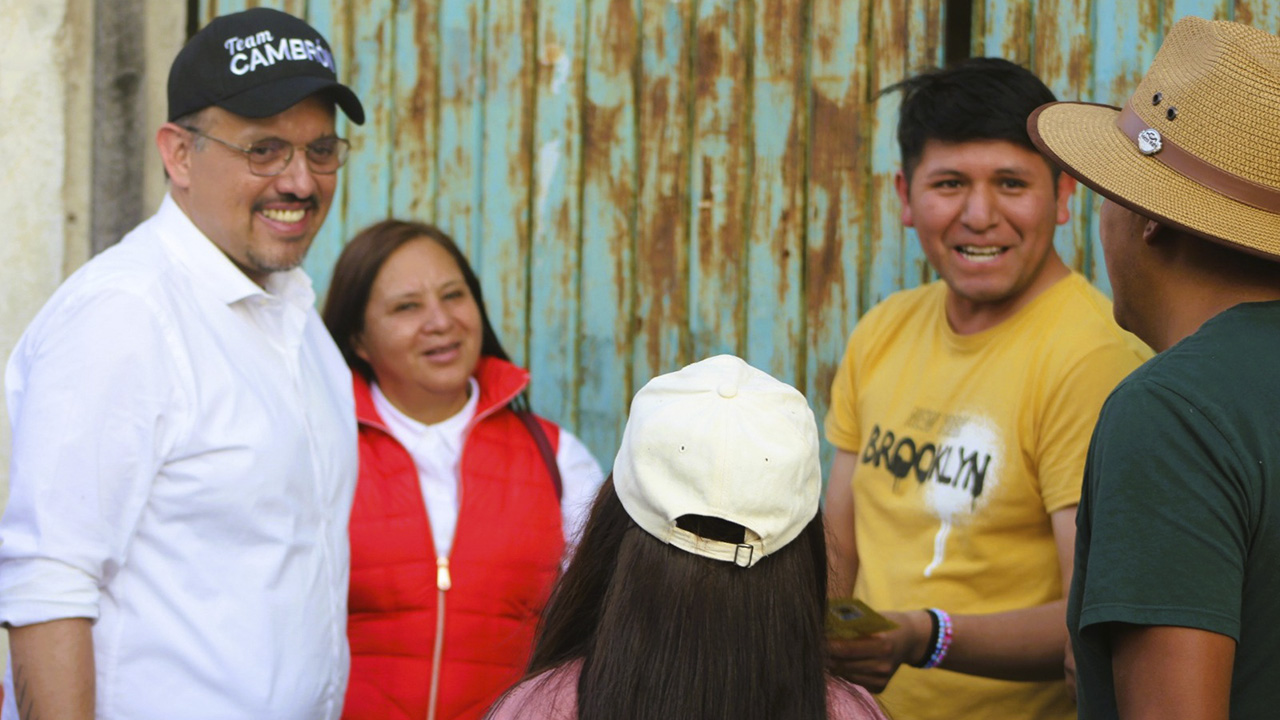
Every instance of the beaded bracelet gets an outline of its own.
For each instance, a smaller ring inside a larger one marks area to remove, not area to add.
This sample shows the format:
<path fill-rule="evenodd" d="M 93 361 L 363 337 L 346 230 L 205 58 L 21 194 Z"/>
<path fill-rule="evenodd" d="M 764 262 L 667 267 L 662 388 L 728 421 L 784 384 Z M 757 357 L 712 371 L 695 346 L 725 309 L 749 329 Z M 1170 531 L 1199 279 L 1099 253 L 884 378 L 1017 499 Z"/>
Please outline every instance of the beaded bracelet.
<path fill-rule="evenodd" d="M 938 614 L 933 609 L 926 609 L 926 612 L 929 616 L 931 623 L 931 633 L 926 645 L 924 653 L 919 660 L 908 663 L 912 666 L 918 668 L 924 668 L 930 659 L 939 638 L 940 632 L 940 622 Z"/>
<path fill-rule="evenodd" d="M 953 630 L 952 621 L 948 613 L 939 609 L 931 608 L 927 611 L 934 617 L 938 627 L 937 639 L 932 652 L 927 661 L 920 667 L 927 669 L 938 667 L 945 658 L 953 639 Z"/>

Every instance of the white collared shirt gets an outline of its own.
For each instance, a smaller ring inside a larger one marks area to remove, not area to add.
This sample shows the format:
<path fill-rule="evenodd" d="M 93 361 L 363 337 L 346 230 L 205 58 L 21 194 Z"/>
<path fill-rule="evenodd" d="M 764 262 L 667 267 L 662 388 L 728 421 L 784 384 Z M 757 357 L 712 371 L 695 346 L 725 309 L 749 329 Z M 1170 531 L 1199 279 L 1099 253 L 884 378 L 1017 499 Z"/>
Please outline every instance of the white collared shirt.
<path fill-rule="evenodd" d="M 424 424 L 401 412 L 385 396 L 375 382 L 372 386 L 373 403 L 391 435 L 405 448 L 415 463 L 437 554 L 442 557 L 449 556 L 459 513 L 460 462 L 465 432 L 477 409 L 479 393 L 477 381 L 471 377 L 469 400 L 458 413 L 435 424 Z M 567 549 L 572 549 L 603 479 L 601 468 L 584 444 L 572 434 L 561 427 L 555 460 L 562 480 L 561 509 L 563 530 Z"/>
<path fill-rule="evenodd" d="M 345 631 L 349 547 L 346 533 L 358 464 L 350 373 L 314 309 L 310 282 L 301 270 L 272 274 L 265 291 L 246 277 L 166 196 L 157 214 L 67 279 L 28 327 L 8 363 L 4 382 L 13 431 L 10 502 L 0 523 L 0 621 L 18 626 L 62 618 L 93 617 L 98 719 L 253 718 L 292 720 L 338 719 L 349 665 Z M 16 718 L 11 678 L 6 679 L 4 719 Z"/>

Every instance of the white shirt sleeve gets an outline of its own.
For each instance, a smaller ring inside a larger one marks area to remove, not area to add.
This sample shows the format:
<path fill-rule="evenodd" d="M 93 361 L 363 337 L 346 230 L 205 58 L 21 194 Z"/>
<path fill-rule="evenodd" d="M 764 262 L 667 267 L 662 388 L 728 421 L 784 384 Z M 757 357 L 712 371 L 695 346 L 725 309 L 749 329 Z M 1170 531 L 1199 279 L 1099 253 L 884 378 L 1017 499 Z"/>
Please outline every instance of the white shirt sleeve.
<path fill-rule="evenodd" d="M 61 299 L 34 322 L 12 356 L 6 370 L 6 392 L 13 430 L 10 500 L 0 526 L 0 621 L 18 626 L 68 617 L 98 618 L 99 591 L 120 566 L 167 450 L 175 444 L 179 429 L 172 413 L 176 366 L 161 318 L 144 297 L 128 291 L 82 293 Z"/>
<path fill-rule="evenodd" d="M 566 543 L 566 557 L 570 556 L 578 540 L 596 495 L 604 480 L 604 475 L 599 464 L 581 440 L 561 427 L 556 459 L 562 481 L 561 513 Z"/>

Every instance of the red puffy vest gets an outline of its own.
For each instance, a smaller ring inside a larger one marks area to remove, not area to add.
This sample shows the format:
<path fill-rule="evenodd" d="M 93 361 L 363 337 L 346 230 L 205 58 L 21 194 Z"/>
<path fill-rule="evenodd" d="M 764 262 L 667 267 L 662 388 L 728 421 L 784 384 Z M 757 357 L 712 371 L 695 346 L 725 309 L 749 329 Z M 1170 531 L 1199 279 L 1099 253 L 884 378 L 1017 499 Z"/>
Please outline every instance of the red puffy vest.
<path fill-rule="evenodd" d="M 437 720 L 480 719 L 498 696 L 521 677 L 531 650 L 536 623 L 558 572 L 564 546 L 561 512 L 553 481 L 529 431 L 506 405 L 528 384 L 528 373 L 496 358 L 482 358 L 475 374 L 480 390 L 476 415 L 465 434 L 460 466 L 459 513 L 451 555 L 439 566 L 416 468 L 409 454 L 387 431 L 375 409 L 368 384 L 357 374 L 354 385 L 359 426 L 360 470 L 350 525 L 351 563 L 348 631 L 352 660 L 343 718 L 354 720 L 423 720 L 430 717 L 434 653 L 441 656 L 434 716 Z M 558 448 L 559 430 L 554 424 L 538 418 L 554 449 Z M 437 626 L 442 620 L 443 634 L 437 639 Z"/>

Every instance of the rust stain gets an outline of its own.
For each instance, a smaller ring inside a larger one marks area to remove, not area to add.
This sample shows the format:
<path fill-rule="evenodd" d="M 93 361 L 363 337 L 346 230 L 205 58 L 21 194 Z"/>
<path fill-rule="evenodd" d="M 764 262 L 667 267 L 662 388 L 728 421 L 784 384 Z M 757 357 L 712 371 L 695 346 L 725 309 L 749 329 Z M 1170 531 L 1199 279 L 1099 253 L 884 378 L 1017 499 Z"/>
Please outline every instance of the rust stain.
<path fill-rule="evenodd" d="M 1004 5 L 1006 33 L 1001 42 L 1001 56 L 1025 66 L 1032 65 L 1031 48 L 1031 37 L 1034 30 L 1029 3 L 1025 0 L 1007 0 Z M 988 32 L 992 32 L 994 28 L 988 27 Z"/>
<path fill-rule="evenodd" d="M 584 172 L 587 176 L 606 178 L 610 176 L 612 171 L 608 150 L 619 141 L 619 125 L 621 116 L 625 109 L 623 106 L 602 107 L 588 101 L 584 106 L 583 119 L 583 152 Z"/>
<path fill-rule="evenodd" d="M 1143 70 L 1132 68 L 1116 76 L 1109 85 L 1110 91 L 1110 99 L 1098 99 L 1099 102 L 1110 102 L 1114 104 L 1123 103 L 1133 92 L 1139 83 L 1143 74 Z"/>
<path fill-rule="evenodd" d="M 419 63 L 418 72 L 411 96 L 408 100 L 408 118 L 413 128 L 429 128 L 433 123 L 433 117 L 428 114 L 428 102 L 434 102 L 438 95 L 438 78 L 439 70 L 435 53 L 437 29 L 437 18 L 424 4 L 417 4 L 413 19 L 413 35 Z M 429 139 L 431 135 L 424 135 L 424 140 Z"/>
<path fill-rule="evenodd" d="M 871 69 L 869 89 L 872 97 L 886 87 L 902 79 L 907 65 L 906 52 L 910 42 L 909 28 L 905 9 L 898 0 L 878 0 L 872 9 L 869 19 L 872 27 L 871 54 L 868 62 Z"/>
<path fill-rule="evenodd" d="M 645 106 L 644 110 L 645 120 L 657 119 L 663 122 L 668 121 L 669 99 L 669 93 L 668 88 L 671 78 L 655 78 L 652 84 L 645 93 Z M 671 121 L 682 121 L 682 119 L 673 119 Z"/>
<path fill-rule="evenodd" d="M 815 39 L 814 48 L 819 60 L 824 64 L 831 63 L 834 48 L 834 44 L 831 36 L 822 35 Z"/>
<path fill-rule="evenodd" d="M 867 195 L 871 202 L 870 224 L 868 248 L 868 263 L 872 263 L 874 258 L 884 255 L 892 255 L 900 251 L 897 245 L 900 235 L 896 222 L 897 218 L 896 214 L 883 208 L 877 200 L 887 197 L 893 192 L 891 175 L 884 173 L 874 173 L 871 177 L 870 189 Z M 866 307 L 870 308 L 884 299 L 886 287 L 890 285 L 897 287 L 901 285 L 902 277 L 889 277 L 869 278 L 868 292 L 863 294 L 868 303 Z"/>
<path fill-rule="evenodd" d="M 806 274 L 806 306 L 810 319 L 822 318 L 830 310 L 834 291 L 846 284 L 846 270 L 857 270 L 844 267 L 843 254 L 845 241 L 857 242 L 857 238 L 844 236 L 841 220 L 844 213 L 855 212 L 846 202 L 860 204 L 865 196 L 859 192 L 864 171 L 860 138 L 857 129 L 860 114 L 856 105 L 844 106 L 815 91 L 813 98 L 814 147 L 811 153 L 810 184 L 822 188 L 828 200 L 825 216 L 820 218 L 821 236 L 820 242 L 809 241 Z"/>
<path fill-rule="evenodd" d="M 1093 98 L 1086 98 L 1085 95 L 1089 92 L 1093 72 L 1092 53 L 1092 46 L 1087 37 L 1073 37 L 1070 46 L 1067 74 L 1068 85 L 1076 93 L 1076 99 L 1083 99 L 1093 101 Z"/>
<path fill-rule="evenodd" d="M 789 0 L 765 0 L 763 13 L 754 20 L 764 31 L 762 35 L 763 47 L 756 48 L 756 52 L 762 55 L 771 71 L 770 76 L 793 77 L 797 82 L 801 79 L 795 71 L 797 65 L 797 51 L 800 46 L 800 4 Z"/>
<path fill-rule="evenodd" d="M 634 32 L 637 20 L 632 0 L 612 0 L 607 9 L 606 32 L 604 38 L 604 46 L 609 49 L 603 54 L 612 60 L 617 68 L 628 68 L 635 51 Z"/>
<path fill-rule="evenodd" d="M 821 389 L 822 393 L 818 399 L 824 407 L 829 407 L 830 401 L 830 392 L 838 366 L 838 362 L 823 361 L 819 361 L 815 370 L 812 387 Z"/>
<path fill-rule="evenodd" d="M 641 373 L 664 371 L 669 363 L 663 357 L 680 359 L 683 353 L 680 329 L 688 328 L 685 238 L 687 204 L 685 183 L 687 163 L 684 140 L 686 118 L 684 100 L 690 90 L 682 85 L 680 75 L 641 78 L 637 144 L 640 166 L 638 210 L 634 264 L 635 287 L 638 298 L 636 340 L 639 345 L 635 357 L 644 359 L 645 367 L 636 369 Z M 644 42 L 653 46 L 659 58 L 670 54 L 669 41 L 679 46 L 684 26 L 675 29 L 676 39 L 668 38 L 665 19 L 659 12 L 645 14 L 642 20 Z M 687 23 L 687 7 L 682 7 L 683 19 Z M 643 312 L 649 313 L 640 321 L 639 314 Z"/>
<path fill-rule="evenodd" d="M 545 67 L 554 67 L 565 54 L 563 47 L 559 43 L 551 42 L 543 46 L 539 55 L 539 63 Z"/>
<path fill-rule="evenodd" d="M 687 327 L 685 285 L 680 281 L 684 274 L 676 244 L 677 238 L 682 238 L 683 204 L 678 197 L 667 196 L 652 203 L 653 212 L 646 218 L 650 225 L 643 228 L 638 238 L 636 264 L 637 284 L 642 294 L 649 294 L 654 315 L 643 328 L 646 354 L 650 368 L 662 369 L 663 336 L 670 327 Z"/>
<path fill-rule="evenodd" d="M 596 241 L 603 240 L 607 247 L 612 267 L 608 276 L 616 280 L 613 286 L 613 298 L 618 312 L 625 312 L 630 304 L 630 288 L 627 282 L 631 268 L 630 250 L 631 238 L 627 219 L 634 204 L 635 187 L 632 182 L 631 166 L 618 167 L 609 161 L 619 142 L 616 127 L 602 127 L 615 124 L 621 116 L 622 108 L 595 113 L 600 116 L 584 134 L 584 160 L 583 183 L 599 190 L 591 205 L 582 211 L 592 213 L 595 218 Z M 630 344 L 629 332 L 622 332 L 615 339 L 618 351 Z M 582 272 L 594 272 L 593 268 L 584 267 Z M 589 158 L 593 152 L 600 157 L 593 159 Z M 625 322 L 619 315 L 618 323 Z M 564 232 L 569 233 L 574 230 L 570 228 Z M 562 237 L 573 237 L 570 233 Z M 594 112 L 588 107 L 588 114 Z"/>
<path fill-rule="evenodd" d="M 591 102 L 589 94 L 583 105 L 583 183 L 601 189 L 603 197 L 596 200 L 605 208 L 584 208 L 584 212 L 599 212 L 598 217 L 611 219 L 611 227 L 605 229 L 612 265 L 614 299 L 619 312 L 619 330 L 614 339 L 614 353 L 621 355 L 630 349 L 632 331 L 624 326 L 631 301 L 629 278 L 632 270 L 630 225 L 628 221 L 634 208 L 637 189 L 634 182 L 634 167 L 630 159 L 621 167 L 612 160 L 619 150 L 630 156 L 630 147 L 621 147 L 632 139 L 624 131 L 634 121 L 637 108 L 630 102 L 634 95 L 632 69 L 638 50 L 637 20 L 632 0 L 611 0 L 602 19 L 592 19 L 592 42 L 597 37 L 603 38 L 591 52 L 596 73 L 589 82 L 607 83 L 623 91 L 612 97 L 626 98 L 615 105 L 601 106 Z M 634 320 L 638 329 L 641 320 L 637 315 Z"/>
<path fill-rule="evenodd" d="M 1060 86 L 1059 79 L 1064 79 L 1064 66 L 1063 39 L 1059 29 L 1070 29 L 1071 25 L 1068 20 L 1062 13 L 1059 0 L 1040 0 L 1033 23 L 1033 27 L 1025 29 L 1027 37 L 1034 37 L 1034 56 L 1031 62 L 1031 69 L 1048 85 L 1052 88 Z M 1015 29 L 1014 38 L 1024 34 Z"/>
<path fill-rule="evenodd" d="M 793 252 L 799 250 L 803 235 L 801 230 L 805 215 L 803 208 L 803 146 L 800 135 L 803 128 L 799 82 L 794 90 L 793 105 L 796 110 L 787 133 L 786 149 L 781 159 L 781 172 L 784 197 L 784 204 L 778 219 L 778 231 L 773 238 L 774 253 L 783 267 L 789 267 Z M 799 279 L 799 274 L 789 270 L 781 274 L 781 281 L 777 291 L 779 299 L 785 299 L 790 292 L 793 279 Z"/>
<path fill-rule="evenodd" d="M 814 7 L 813 32 L 816 44 L 841 45 L 855 44 L 854 68 L 843 67 L 835 57 L 817 58 L 814 62 L 812 86 L 809 90 L 810 118 L 809 184 L 811 198 L 822 195 L 827 203 L 821 210 L 812 200 L 804 218 L 811 228 L 805 251 L 804 309 L 809 322 L 807 343 L 812 347 L 824 347 L 823 340 L 834 335 L 842 338 L 846 332 L 845 288 L 858 283 L 859 271 L 856 262 L 851 268 L 845 265 L 846 242 L 859 249 L 862 217 L 867 201 L 865 182 L 869 164 L 869 148 L 864 146 L 866 122 L 863 101 L 869 87 L 873 55 L 865 39 L 840 36 L 835 28 L 844 27 L 842 13 L 859 13 L 863 28 L 871 22 L 873 8 L 867 2 L 855 8 L 835 0 L 826 0 Z M 848 72 L 858 72 L 852 83 L 839 76 Z"/>
<path fill-rule="evenodd" d="M 721 72 L 722 63 L 720 41 L 720 34 L 715 22 L 704 21 L 698 25 L 695 64 L 694 70 L 695 74 L 696 92 L 699 97 L 710 95 L 715 91 L 715 79 Z"/>

